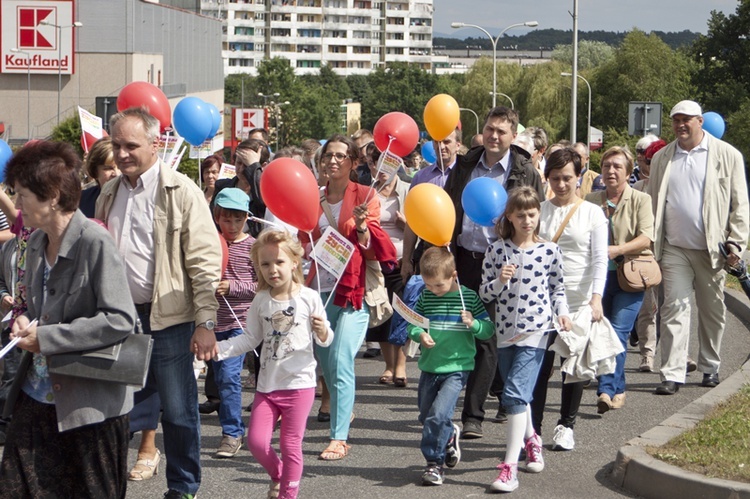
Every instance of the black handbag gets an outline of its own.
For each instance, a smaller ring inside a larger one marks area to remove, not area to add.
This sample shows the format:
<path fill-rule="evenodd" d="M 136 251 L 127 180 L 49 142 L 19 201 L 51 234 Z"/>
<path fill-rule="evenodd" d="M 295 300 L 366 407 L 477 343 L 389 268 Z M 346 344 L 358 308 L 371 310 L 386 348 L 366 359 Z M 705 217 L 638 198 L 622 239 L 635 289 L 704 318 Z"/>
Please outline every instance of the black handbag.
<path fill-rule="evenodd" d="M 131 385 L 139 389 L 145 385 L 149 366 L 153 343 L 152 335 L 142 334 L 130 334 L 123 340 L 107 347 L 92 350 L 51 355 L 47 357 L 48 371 L 53 374 L 104 381 L 121 384 Z"/>

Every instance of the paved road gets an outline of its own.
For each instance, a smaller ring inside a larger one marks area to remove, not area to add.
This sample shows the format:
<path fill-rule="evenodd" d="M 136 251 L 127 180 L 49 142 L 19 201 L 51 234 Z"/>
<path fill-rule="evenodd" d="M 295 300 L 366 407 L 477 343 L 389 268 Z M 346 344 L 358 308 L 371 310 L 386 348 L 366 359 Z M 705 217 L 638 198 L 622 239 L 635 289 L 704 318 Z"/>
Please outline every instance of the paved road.
<path fill-rule="evenodd" d="M 403 389 L 376 383 L 382 369 L 381 360 L 357 359 L 358 388 L 350 440 L 353 449 L 345 460 L 330 463 L 316 459 L 328 442 L 328 427 L 314 420 L 320 401 L 314 404 L 304 444 L 305 468 L 300 498 L 385 498 L 434 499 L 485 496 L 488 486 L 496 476 L 495 467 L 504 453 L 505 425 L 485 422 L 483 439 L 462 442 L 463 459 L 455 469 L 447 471 L 445 484 L 440 487 L 421 487 L 418 482 L 424 465 L 419 448 L 422 427 L 417 423 L 416 388 L 419 373 L 415 359 L 408 362 L 409 387 Z M 708 390 L 700 386 L 701 373 L 690 374 L 687 383 L 674 397 L 654 396 L 651 391 L 659 382 L 658 374 L 637 372 L 639 355 L 631 348 L 628 354 L 626 372 L 628 386 L 626 407 L 601 417 L 596 414 L 596 383 L 585 391 L 576 431 L 576 449 L 571 452 L 545 452 L 546 469 L 540 474 L 519 473 L 520 486 L 512 497 L 603 498 L 634 497 L 627 492 L 612 485 L 608 478 L 619 446 L 670 416 Z M 265 498 L 269 480 L 265 472 L 244 447 L 235 459 L 221 460 L 211 458 L 221 435 L 217 414 L 202 417 L 202 442 L 203 484 L 199 493 L 200 498 Z M 746 361 L 750 350 L 748 325 L 733 316 L 728 316 L 728 325 L 723 344 L 723 372 L 728 375 Z M 128 499 L 161 497 L 167 487 L 163 469 L 150 481 L 128 483 Z M 549 403 L 542 435 L 547 449 L 557 417 L 561 380 L 557 371 L 550 381 Z M 130 464 L 136 462 L 137 436 L 129 451 Z M 498 401 L 491 399 L 488 414 L 494 416 Z M 245 405 L 252 400 L 252 393 L 246 390 L 242 398 Z M 694 339 L 690 351 L 697 357 L 697 345 Z M 158 444 L 163 449 L 160 429 Z"/>

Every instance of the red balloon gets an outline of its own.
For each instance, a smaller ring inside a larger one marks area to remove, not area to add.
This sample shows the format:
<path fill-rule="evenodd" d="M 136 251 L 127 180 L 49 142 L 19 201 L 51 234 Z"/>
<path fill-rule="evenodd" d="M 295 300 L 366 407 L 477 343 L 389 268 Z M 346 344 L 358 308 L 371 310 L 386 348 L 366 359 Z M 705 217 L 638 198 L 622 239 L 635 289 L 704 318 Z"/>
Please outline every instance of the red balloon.
<path fill-rule="evenodd" d="M 399 112 L 392 112 L 384 115 L 377 122 L 373 130 L 373 136 L 375 144 L 381 152 L 385 151 L 388 147 L 390 142 L 390 151 L 400 157 L 406 156 L 412 152 L 418 143 L 419 137 L 419 130 L 415 120 L 406 114 Z"/>
<path fill-rule="evenodd" d="M 99 139 L 87 132 L 83 132 L 80 139 L 81 148 L 86 152 L 90 151 L 93 146 Z M 102 138 L 109 136 L 106 130 L 102 130 L 103 135 Z"/>
<path fill-rule="evenodd" d="M 222 248 L 222 259 L 221 268 L 222 272 L 221 273 L 223 279 L 227 268 L 229 255 L 228 252 L 228 245 L 225 239 L 221 233 L 218 233 L 219 237 Z"/>
<path fill-rule="evenodd" d="M 320 197 L 318 185 L 313 173 L 301 162 L 291 158 L 281 158 L 271 161 L 264 169 L 260 181 L 260 190 L 263 201 L 273 214 L 284 222 L 306 232 L 312 231 L 317 226 Z"/>
<path fill-rule="evenodd" d="M 159 88 L 150 83 L 142 81 L 135 81 L 123 87 L 118 96 L 117 101 L 117 108 L 119 112 L 132 107 L 143 107 L 160 122 L 162 131 L 171 125 L 171 109 L 166 96 Z"/>

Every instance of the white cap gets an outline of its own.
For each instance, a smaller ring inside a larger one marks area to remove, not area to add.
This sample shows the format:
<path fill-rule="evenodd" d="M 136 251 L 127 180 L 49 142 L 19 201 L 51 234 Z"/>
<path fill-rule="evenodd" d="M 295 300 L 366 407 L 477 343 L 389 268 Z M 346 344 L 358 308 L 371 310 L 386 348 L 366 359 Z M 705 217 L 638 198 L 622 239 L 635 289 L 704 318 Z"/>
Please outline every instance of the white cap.
<path fill-rule="evenodd" d="M 693 101 L 689 100 L 684 100 L 677 103 L 672 109 L 670 113 L 670 117 L 673 117 L 678 114 L 681 114 L 689 116 L 702 116 L 702 111 L 701 106 L 697 103 Z"/>

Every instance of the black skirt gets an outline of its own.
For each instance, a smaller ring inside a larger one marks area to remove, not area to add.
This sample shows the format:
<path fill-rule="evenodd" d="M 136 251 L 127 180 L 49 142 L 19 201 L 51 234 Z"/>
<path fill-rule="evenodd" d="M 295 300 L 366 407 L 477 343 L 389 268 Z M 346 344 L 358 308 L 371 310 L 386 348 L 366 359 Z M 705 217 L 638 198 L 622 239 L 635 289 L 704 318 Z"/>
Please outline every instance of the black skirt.
<path fill-rule="evenodd" d="M 104 421 L 63 432 L 58 432 L 55 405 L 39 403 L 21 391 L 15 405 L 0 466 L 1 495 L 4 499 L 29 498 L 124 498 L 126 494 L 129 432 L 127 415 L 111 418 Z"/>

